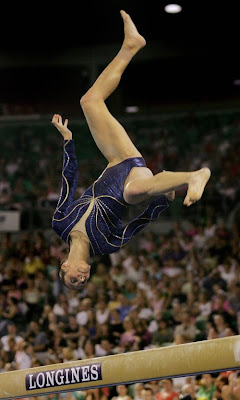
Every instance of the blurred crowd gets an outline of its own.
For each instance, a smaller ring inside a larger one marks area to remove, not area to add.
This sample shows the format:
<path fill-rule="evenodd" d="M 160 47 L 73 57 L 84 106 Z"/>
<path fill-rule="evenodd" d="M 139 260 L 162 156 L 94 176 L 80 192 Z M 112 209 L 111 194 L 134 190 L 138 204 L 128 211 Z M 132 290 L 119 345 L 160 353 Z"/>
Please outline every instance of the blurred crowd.
<path fill-rule="evenodd" d="M 235 113 L 228 113 L 224 111 L 220 114 L 206 115 L 190 115 L 175 117 L 167 116 L 159 121 L 158 117 L 144 120 L 130 119 L 121 121 L 132 139 L 143 155 L 149 168 L 155 173 L 162 170 L 183 171 L 195 170 L 204 166 L 210 167 L 213 176 L 209 182 L 206 200 L 210 206 L 218 202 L 218 214 L 225 215 L 232 211 L 240 196 L 238 151 L 240 139 L 240 124 L 239 115 Z M 0 210 L 19 210 L 23 213 L 30 208 L 50 208 L 56 205 L 61 186 L 62 150 L 62 137 L 51 126 L 49 121 L 37 122 L 32 121 L 18 126 L 3 126 L 0 133 L 5 136 L 1 144 L 2 149 L 0 157 Z M 70 128 L 73 132 L 79 165 L 79 186 L 77 190 L 77 195 L 81 194 L 101 173 L 106 166 L 106 162 L 93 141 L 86 125 L 83 121 L 78 123 L 70 121 Z M 38 212 L 37 226 L 41 226 L 41 212 Z"/>
<path fill-rule="evenodd" d="M 131 134 L 154 173 L 161 169 L 178 170 L 192 170 L 208 165 L 213 173 L 201 204 L 201 218 L 174 223 L 168 233 L 153 233 L 150 227 L 137 236 L 137 247 L 130 244 L 110 256 L 96 257 L 92 260 L 92 275 L 86 287 L 80 292 L 71 291 L 63 286 L 58 276 L 59 266 L 68 251 L 68 246 L 53 234 L 41 229 L 25 230 L 20 234 L 2 233 L 0 247 L 0 373 L 15 370 L 96 357 L 225 337 L 240 334 L 240 271 L 239 222 L 237 212 L 233 219 L 229 218 L 239 199 L 239 172 L 238 151 L 240 123 L 236 118 L 230 122 L 219 123 L 219 118 L 196 129 L 196 119 L 183 120 L 173 128 L 150 129 L 151 134 L 147 140 L 145 130 L 139 128 Z M 23 212 L 26 207 L 49 207 L 53 209 L 58 197 L 62 162 L 61 139 L 57 136 L 34 136 L 32 131 L 25 131 L 12 140 L 6 137 L 0 161 L 0 205 L 2 210 L 17 209 Z M 184 377 L 98 389 L 41 396 L 38 399 L 102 400 L 240 400 L 240 374 L 237 370 L 191 377 Z M 78 189 L 78 195 L 91 183 L 97 170 L 102 171 L 104 162 L 96 156 L 94 168 L 89 164 L 89 160 L 81 159 L 79 165 L 81 179 Z M 186 144 L 177 146 L 180 135 Z"/>
<path fill-rule="evenodd" d="M 58 278 L 59 266 L 67 251 L 66 245 L 53 235 L 50 239 L 42 231 L 23 234 L 21 240 L 14 241 L 10 233 L 2 235 L 0 251 L 0 313 L 1 361 L 0 372 L 32 367 L 152 348 L 240 334 L 240 273 L 239 230 L 236 224 L 227 229 L 224 223 L 207 220 L 204 226 L 191 225 L 185 230 L 178 222 L 168 234 L 157 235 L 147 231 L 138 236 L 138 251 L 134 253 L 129 245 L 113 255 L 93 259 L 93 275 L 84 290 L 77 292 L 66 289 Z M 239 383 L 237 372 L 229 371 L 224 373 L 199 377 L 173 379 L 170 385 L 169 380 L 145 383 L 140 392 L 138 385 L 126 387 L 102 389 L 58 396 L 68 396 L 68 398 L 109 399 L 113 397 L 126 397 L 121 394 L 125 391 L 130 398 L 146 399 L 147 394 L 156 400 L 160 399 L 165 388 L 171 386 L 175 394 L 165 398 L 173 399 L 186 394 L 197 400 L 225 399 L 223 389 L 228 390 L 238 399 L 233 392 Z"/>

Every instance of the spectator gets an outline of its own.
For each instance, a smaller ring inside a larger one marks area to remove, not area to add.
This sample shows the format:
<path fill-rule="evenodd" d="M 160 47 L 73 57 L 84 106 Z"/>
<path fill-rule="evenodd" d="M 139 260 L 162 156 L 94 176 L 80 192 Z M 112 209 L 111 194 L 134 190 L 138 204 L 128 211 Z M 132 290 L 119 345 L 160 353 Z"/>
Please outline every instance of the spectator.
<path fill-rule="evenodd" d="M 63 362 L 68 362 L 77 360 L 75 358 L 75 357 L 73 349 L 68 346 L 64 347 L 63 346 L 62 352 L 62 356 Z"/>
<path fill-rule="evenodd" d="M 63 334 L 64 336 L 63 328 L 58 325 L 56 325 L 56 329 L 53 330 L 49 341 L 49 348 L 53 349 L 54 354 L 59 357 L 61 358 L 62 349 L 67 346 L 67 341 L 64 339 Z M 32 342 L 33 342 L 32 338 L 31 341 Z"/>
<path fill-rule="evenodd" d="M 106 285 L 108 273 L 107 272 L 106 265 L 105 267 L 104 263 L 98 263 L 96 268 L 96 272 L 94 274 L 91 278 L 92 283 L 99 289 L 103 288 Z"/>
<path fill-rule="evenodd" d="M 121 335 L 120 338 L 119 345 L 123 352 L 129 350 L 135 343 L 135 333 L 134 325 L 132 321 L 129 317 L 125 317 L 123 324 L 124 331 Z"/>
<path fill-rule="evenodd" d="M 142 290 L 143 292 L 147 293 L 150 289 L 150 276 L 148 271 L 146 270 L 145 269 L 142 273 L 141 278 L 137 284 L 137 288 Z"/>
<path fill-rule="evenodd" d="M 149 321 L 151 320 L 153 316 L 153 312 L 151 306 L 150 308 L 149 303 L 144 290 L 139 290 L 139 292 L 133 302 L 133 306 L 131 310 L 131 312 L 134 308 L 136 310 L 139 318 L 144 320 Z"/>
<path fill-rule="evenodd" d="M 42 330 L 46 331 L 49 327 L 50 319 L 51 319 L 51 315 L 53 315 L 52 308 L 49 304 L 45 304 L 43 307 L 43 310 L 41 316 L 39 320 L 40 325 Z"/>
<path fill-rule="evenodd" d="M 85 345 L 89 337 L 89 332 L 87 326 L 83 325 L 81 325 L 79 326 L 78 335 L 78 347 L 83 348 L 84 348 Z"/>
<path fill-rule="evenodd" d="M 204 230 L 203 226 L 200 225 L 198 229 L 198 231 L 196 235 L 194 235 L 193 241 L 194 247 L 200 250 L 204 248 L 206 240 L 206 236 L 204 234 Z"/>
<path fill-rule="evenodd" d="M 41 314 L 42 310 L 40 299 L 41 292 L 40 291 L 36 286 L 36 282 L 32 276 L 27 279 L 27 286 L 25 290 L 23 292 L 23 299 L 26 304 L 28 309 L 27 314 L 27 318 L 28 322 L 35 317 L 35 318 L 39 319 L 39 315 Z"/>
<path fill-rule="evenodd" d="M 14 360 L 16 364 L 16 368 L 19 369 L 27 369 L 31 368 L 32 364 L 33 347 L 23 340 L 24 341 L 19 342 L 16 347 L 16 351 Z"/>
<path fill-rule="evenodd" d="M 57 317 L 57 321 L 59 322 L 60 321 L 64 323 L 67 323 L 68 321 L 69 310 L 68 301 L 66 296 L 64 293 L 60 293 L 57 301 L 54 305 L 52 310 L 54 315 Z"/>
<path fill-rule="evenodd" d="M 37 353 L 43 352 L 47 351 L 49 343 L 49 340 L 46 333 L 45 332 L 40 330 L 40 325 L 39 323 L 35 321 L 31 321 L 29 325 L 29 329 L 28 331 L 25 339 L 29 341 L 33 346 L 34 352 Z"/>
<path fill-rule="evenodd" d="M 156 331 L 154 332 L 152 340 L 152 344 L 156 346 L 161 346 L 165 344 L 172 343 L 174 339 L 174 332 L 172 327 L 170 326 L 169 325 L 167 320 L 163 318 L 159 318 L 157 322 L 158 322 L 158 327 Z"/>
<path fill-rule="evenodd" d="M 10 196 L 11 194 L 11 189 L 10 182 L 2 176 L 0 176 L 0 198 L 4 192 L 7 192 Z"/>
<path fill-rule="evenodd" d="M 7 352 L 11 349 L 9 349 L 9 343 L 8 345 L 9 338 L 14 338 L 15 343 L 17 344 L 23 340 L 23 337 L 17 334 L 17 330 L 16 325 L 12 322 L 8 324 L 7 329 L 7 334 L 1 337 L 1 342 L 3 346 L 3 350 Z"/>
<path fill-rule="evenodd" d="M 190 383 L 185 383 L 182 387 L 181 389 L 181 393 L 179 397 L 182 400 L 196 400 L 196 391 L 194 385 L 195 384 Z"/>
<path fill-rule="evenodd" d="M 142 272 L 140 262 L 136 254 L 135 256 L 130 255 L 129 257 L 124 260 L 122 264 L 125 270 L 126 275 L 128 280 L 131 280 L 137 284 L 141 279 L 141 276 Z"/>
<path fill-rule="evenodd" d="M 213 221 L 212 218 L 208 217 L 206 220 L 206 222 L 205 226 L 203 230 L 204 235 L 206 238 L 207 239 L 212 238 L 214 236 L 216 228 L 216 226 Z"/>
<path fill-rule="evenodd" d="M 132 400 L 132 397 L 128 395 L 128 390 L 126 385 L 119 385 L 116 387 L 117 395 L 114 399 L 115 400 Z"/>
<path fill-rule="evenodd" d="M 120 304 L 120 306 L 118 308 L 121 322 L 122 320 L 123 322 L 125 318 L 128 314 L 131 308 L 131 304 L 130 306 L 129 302 L 124 294 L 120 293 L 118 296 L 118 300 Z"/>
<path fill-rule="evenodd" d="M 158 289 L 160 288 L 156 288 L 152 293 L 153 295 L 151 300 L 150 301 L 151 306 L 153 310 L 153 314 L 155 317 L 162 311 L 164 307 L 165 299 L 163 295 L 161 290 Z"/>
<path fill-rule="evenodd" d="M 212 304 L 208 295 L 207 291 L 201 291 L 199 294 L 198 304 L 199 312 L 200 316 L 206 319 L 211 314 L 212 308 Z"/>
<path fill-rule="evenodd" d="M 215 394 L 216 389 L 214 385 L 214 380 L 212 374 L 203 374 L 201 378 L 200 385 L 200 387 L 196 395 L 196 400 L 200 400 L 203 398 L 207 399 L 208 400 L 212 400 L 213 398 L 214 392 Z"/>
<path fill-rule="evenodd" d="M 116 282 L 118 287 L 121 288 L 123 287 L 127 279 L 126 276 L 125 272 L 122 266 L 122 265 L 119 264 L 113 267 L 112 266 L 111 273 L 111 279 L 115 282 Z"/>
<path fill-rule="evenodd" d="M 120 318 L 120 313 L 118 309 L 113 309 L 110 314 L 110 324 L 109 329 L 110 327 L 110 333 L 112 337 L 113 343 L 115 345 L 119 343 L 119 341 L 120 337 L 124 330 L 122 322 Z"/>
<path fill-rule="evenodd" d="M 18 300 L 14 297 L 9 297 L 7 300 L 6 308 L 5 310 L 3 309 L 0 310 L 0 316 L 2 319 L 1 323 L 0 324 L 0 335 L 5 332 L 7 326 L 12 322 L 16 322 L 18 318 L 18 306 L 17 308 Z"/>
<path fill-rule="evenodd" d="M 214 313 L 213 316 L 213 325 L 214 323 L 215 336 L 216 338 L 225 337 L 226 330 L 229 326 L 229 324 L 226 317 L 223 313 Z"/>
<path fill-rule="evenodd" d="M 227 376 L 219 375 L 216 379 L 214 383 L 215 389 L 215 391 L 213 395 L 213 400 L 222 400 L 222 390 L 224 391 L 225 388 L 224 387 L 228 385 L 228 378 Z"/>
<path fill-rule="evenodd" d="M 96 305 L 96 322 L 100 324 L 103 324 L 107 322 L 109 318 L 109 315 L 110 311 L 108 307 L 108 303 L 106 299 L 103 296 L 98 302 Z"/>
<path fill-rule="evenodd" d="M 95 345 L 95 350 L 96 356 L 105 356 L 113 354 L 112 351 L 113 346 L 108 337 L 105 338 L 103 337 L 100 342 L 100 343 Z"/>
<path fill-rule="evenodd" d="M 229 301 L 228 301 L 226 293 L 220 289 L 219 291 L 217 288 L 217 292 L 212 298 L 212 308 L 213 312 L 215 311 L 219 313 L 224 313 L 225 311 L 227 314 L 230 309 Z"/>
<path fill-rule="evenodd" d="M 167 378 L 169 379 L 163 379 L 161 382 L 162 389 L 155 395 L 155 399 L 158 400 L 178 400 L 179 398 L 179 393 L 173 390 L 173 382 L 171 378 Z"/>
<path fill-rule="evenodd" d="M 233 396 L 234 396 L 236 400 L 240 400 L 240 373 L 238 373 L 235 381 L 235 384 L 234 384 L 232 392 L 233 392 Z"/>
<path fill-rule="evenodd" d="M 235 316 L 239 311 L 240 313 L 240 281 L 236 281 L 231 287 L 232 291 L 229 293 L 228 297 L 229 301 L 229 305 L 231 309 Z"/>
<path fill-rule="evenodd" d="M 219 269 L 221 278 L 225 280 L 226 281 L 228 285 L 235 280 L 236 276 L 236 266 L 232 259 L 230 257 L 226 257 L 221 264 L 219 264 L 217 268 Z"/>
<path fill-rule="evenodd" d="M 2 349 L 1 352 L 1 356 L 4 361 L 6 364 L 9 363 L 11 364 L 14 360 L 15 358 L 16 348 L 16 344 L 14 336 L 9 336 L 8 341 L 8 351 L 6 351 Z"/>
<path fill-rule="evenodd" d="M 152 334 L 149 332 L 148 327 L 147 321 L 143 319 L 141 319 L 136 323 L 135 324 L 135 350 L 142 350 L 148 348 L 148 347 L 152 342 Z"/>
<path fill-rule="evenodd" d="M 79 326 L 77 322 L 76 317 L 73 315 L 69 315 L 67 326 L 64 328 L 64 332 L 63 336 L 65 340 L 72 340 L 77 343 L 79 336 Z"/>
<path fill-rule="evenodd" d="M 33 250 L 29 250 L 31 251 L 28 251 L 28 256 L 25 258 L 23 268 L 27 275 L 34 276 L 38 270 L 42 270 L 44 267 L 43 263 L 40 257 L 36 255 L 35 255 Z"/>
<path fill-rule="evenodd" d="M 95 350 L 95 346 L 93 341 L 91 340 L 87 340 L 83 349 L 84 351 L 84 357 L 82 357 L 87 359 L 96 357 Z"/>
<path fill-rule="evenodd" d="M 197 330 L 195 325 L 191 320 L 191 313 L 185 310 L 181 313 L 181 324 L 176 327 L 174 331 L 174 340 L 178 334 L 179 335 L 183 336 L 188 342 L 193 342 L 197 332 Z"/>
<path fill-rule="evenodd" d="M 86 298 L 81 301 L 78 313 L 77 312 L 76 318 L 78 325 L 85 325 L 88 323 L 91 312 L 91 300 L 90 298 Z"/>
<path fill-rule="evenodd" d="M 142 383 L 137 383 L 132 386 L 133 396 L 133 400 L 143 400 L 142 393 L 143 387 L 144 389 L 144 384 Z"/>
<path fill-rule="evenodd" d="M 151 387 L 146 385 L 145 385 L 143 389 L 142 390 L 141 395 L 142 400 L 155 400 L 153 391 Z"/>

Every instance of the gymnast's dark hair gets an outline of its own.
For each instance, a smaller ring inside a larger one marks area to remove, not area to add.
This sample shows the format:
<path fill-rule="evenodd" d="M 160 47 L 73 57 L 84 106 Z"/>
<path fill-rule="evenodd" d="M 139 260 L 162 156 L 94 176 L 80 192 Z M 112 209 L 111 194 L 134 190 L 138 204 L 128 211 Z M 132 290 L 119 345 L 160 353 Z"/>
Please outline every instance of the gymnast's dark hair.
<path fill-rule="evenodd" d="M 58 274 L 59 274 L 60 279 L 63 283 L 65 286 L 65 279 L 64 281 L 65 276 L 65 272 L 61 267 L 61 265 L 60 265 Z"/>

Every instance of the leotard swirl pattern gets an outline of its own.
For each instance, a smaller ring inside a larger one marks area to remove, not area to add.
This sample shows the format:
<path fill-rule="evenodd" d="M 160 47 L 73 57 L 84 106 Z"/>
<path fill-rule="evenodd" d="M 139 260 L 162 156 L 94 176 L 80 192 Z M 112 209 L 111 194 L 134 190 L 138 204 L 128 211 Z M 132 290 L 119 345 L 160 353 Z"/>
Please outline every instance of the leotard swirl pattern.
<path fill-rule="evenodd" d="M 144 212 L 123 226 L 123 219 L 128 205 L 123 198 L 124 183 L 132 167 L 146 167 L 144 159 L 140 157 L 126 159 L 120 163 L 112 167 L 106 168 L 100 176 L 83 194 L 80 198 L 74 201 L 74 196 L 78 180 L 78 167 L 73 140 L 64 141 L 64 157 L 62 175 L 62 186 L 60 195 L 57 206 L 52 219 L 52 228 L 63 240 L 69 243 L 70 239 L 69 233 L 87 210 L 92 199 L 94 199 L 92 210 L 86 220 L 86 230 L 90 243 L 90 256 L 109 254 L 116 252 L 151 221 L 155 220 L 169 205 L 167 198 L 163 195 L 158 197 L 148 205 Z"/>

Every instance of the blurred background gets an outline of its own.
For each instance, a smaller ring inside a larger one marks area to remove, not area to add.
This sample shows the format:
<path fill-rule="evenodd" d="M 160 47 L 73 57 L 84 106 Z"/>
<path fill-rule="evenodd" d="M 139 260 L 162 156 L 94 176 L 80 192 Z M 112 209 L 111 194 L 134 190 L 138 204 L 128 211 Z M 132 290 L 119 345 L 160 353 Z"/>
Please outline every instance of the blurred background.
<path fill-rule="evenodd" d="M 33 5 L 29 9 L 18 5 L 12 10 L 6 4 L 0 29 L 1 36 L 0 55 L 1 80 L 0 85 L 0 103 L 8 108 L 7 112 L 12 113 L 17 106 L 41 113 L 60 111 L 80 115 L 79 99 L 118 50 L 123 37 L 123 26 L 119 11 L 123 9 L 130 13 L 138 28 L 147 40 L 147 46 L 132 62 L 123 78 L 119 89 L 109 101 L 116 113 L 123 113 L 128 105 L 137 105 L 141 112 L 150 112 L 175 107 L 197 109 L 204 103 L 218 102 L 222 105 L 236 104 L 239 100 L 239 68 L 238 45 L 239 37 L 238 26 L 239 6 L 237 2 L 212 2 L 184 0 L 179 1 L 182 11 L 175 14 L 165 12 L 166 0 L 145 2 L 116 0 L 99 2 L 80 2 L 79 7 L 74 3 L 55 8 L 52 3 L 45 7 L 37 7 Z"/>

